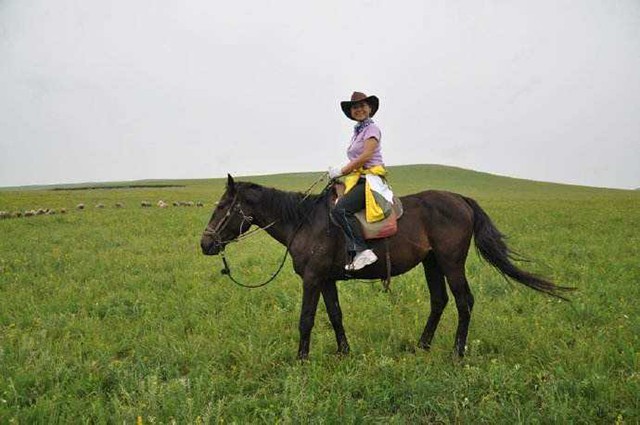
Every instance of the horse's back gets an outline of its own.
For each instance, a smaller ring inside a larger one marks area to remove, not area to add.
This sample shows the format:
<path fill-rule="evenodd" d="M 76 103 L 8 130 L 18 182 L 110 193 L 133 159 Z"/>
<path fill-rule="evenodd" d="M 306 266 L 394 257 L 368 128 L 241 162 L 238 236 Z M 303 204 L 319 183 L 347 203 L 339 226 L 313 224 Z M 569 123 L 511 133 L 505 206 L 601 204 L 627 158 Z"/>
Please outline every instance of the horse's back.
<path fill-rule="evenodd" d="M 424 191 L 400 197 L 403 205 L 408 204 L 414 207 L 420 207 L 434 210 L 446 213 L 450 216 L 455 215 L 460 215 L 460 218 L 464 218 L 473 219 L 473 211 L 470 205 L 466 202 L 464 197 L 457 193 L 439 190 L 426 190 Z"/>
<path fill-rule="evenodd" d="M 419 219 L 425 227 L 429 238 L 433 242 L 443 239 L 460 238 L 469 239 L 473 232 L 474 215 L 471 207 L 462 195 L 448 191 L 434 190 L 427 190 L 401 197 L 405 210 L 405 214 L 414 219 Z M 401 219 L 397 225 L 411 227 L 415 226 L 415 222 L 402 223 Z"/>

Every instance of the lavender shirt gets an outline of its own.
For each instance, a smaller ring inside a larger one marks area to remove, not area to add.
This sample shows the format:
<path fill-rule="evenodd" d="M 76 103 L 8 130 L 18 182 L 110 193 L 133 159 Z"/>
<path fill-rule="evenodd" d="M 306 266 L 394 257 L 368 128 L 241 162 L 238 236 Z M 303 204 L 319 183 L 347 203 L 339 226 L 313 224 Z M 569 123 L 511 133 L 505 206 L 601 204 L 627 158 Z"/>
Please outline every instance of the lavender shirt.
<path fill-rule="evenodd" d="M 364 168 L 369 168 L 376 165 L 380 165 L 385 166 L 382 157 L 380 144 L 381 142 L 381 132 L 377 125 L 372 122 L 358 132 L 356 129 L 351 139 L 351 143 L 347 151 L 347 156 L 350 161 L 354 160 L 362 154 L 364 150 L 364 142 L 368 139 L 374 137 L 378 142 L 378 143 L 372 157 L 364 164 Z"/>

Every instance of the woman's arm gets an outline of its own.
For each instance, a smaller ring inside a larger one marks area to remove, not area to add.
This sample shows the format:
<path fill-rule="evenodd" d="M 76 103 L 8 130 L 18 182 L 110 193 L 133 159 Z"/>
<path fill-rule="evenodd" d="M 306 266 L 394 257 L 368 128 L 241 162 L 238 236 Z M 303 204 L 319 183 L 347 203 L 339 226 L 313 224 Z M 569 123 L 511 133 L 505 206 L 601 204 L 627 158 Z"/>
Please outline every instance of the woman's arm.
<path fill-rule="evenodd" d="M 341 171 L 343 175 L 346 175 L 357 169 L 361 168 L 365 163 L 371 159 L 379 143 L 377 139 L 372 137 L 365 140 L 364 145 L 364 149 L 361 155 L 347 164 L 346 166 L 342 167 Z"/>

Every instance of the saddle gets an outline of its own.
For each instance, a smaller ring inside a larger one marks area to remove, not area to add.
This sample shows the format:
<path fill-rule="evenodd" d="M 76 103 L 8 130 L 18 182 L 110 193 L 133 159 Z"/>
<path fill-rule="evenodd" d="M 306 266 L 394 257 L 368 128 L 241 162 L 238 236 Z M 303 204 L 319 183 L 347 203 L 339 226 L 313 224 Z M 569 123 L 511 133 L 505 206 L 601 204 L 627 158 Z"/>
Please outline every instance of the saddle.
<path fill-rule="evenodd" d="M 371 223 L 367 222 L 365 209 L 354 214 L 359 222 L 363 231 L 363 235 L 366 240 L 375 239 L 380 239 L 392 236 L 397 232 L 397 222 L 402 216 L 404 211 L 403 208 L 402 203 L 398 197 L 394 196 L 393 201 L 392 210 L 389 216 L 379 221 Z M 335 202 L 337 202 L 344 194 L 345 187 L 344 184 L 339 183 L 334 185 L 337 196 Z"/>

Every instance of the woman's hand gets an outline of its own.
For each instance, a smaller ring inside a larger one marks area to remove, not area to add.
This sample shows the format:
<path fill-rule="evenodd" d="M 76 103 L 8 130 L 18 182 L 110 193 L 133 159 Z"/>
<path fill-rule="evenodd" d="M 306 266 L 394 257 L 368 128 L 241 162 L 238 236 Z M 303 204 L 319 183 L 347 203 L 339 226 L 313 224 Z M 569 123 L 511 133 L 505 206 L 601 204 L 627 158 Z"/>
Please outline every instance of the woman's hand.
<path fill-rule="evenodd" d="M 328 171 L 329 177 L 330 179 L 334 179 L 339 177 L 343 175 L 342 171 L 340 167 L 335 167 L 331 166 L 333 167 L 329 167 Z"/>

